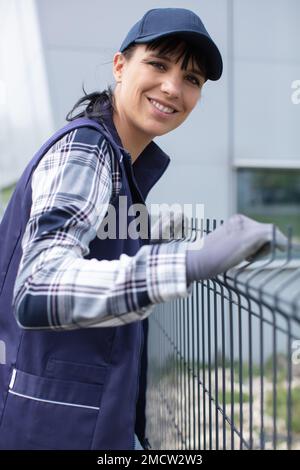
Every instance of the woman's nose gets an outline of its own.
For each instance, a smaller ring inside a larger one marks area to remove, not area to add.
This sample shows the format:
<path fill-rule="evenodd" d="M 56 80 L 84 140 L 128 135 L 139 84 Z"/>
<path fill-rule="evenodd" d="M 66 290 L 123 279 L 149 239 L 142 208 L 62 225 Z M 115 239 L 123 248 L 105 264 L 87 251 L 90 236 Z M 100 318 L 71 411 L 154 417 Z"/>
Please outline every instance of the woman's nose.
<path fill-rule="evenodd" d="M 161 91 L 170 95 L 170 96 L 179 97 L 180 95 L 182 85 L 181 80 L 180 78 L 173 76 L 165 76 L 162 82 L 161 87 Z"/>

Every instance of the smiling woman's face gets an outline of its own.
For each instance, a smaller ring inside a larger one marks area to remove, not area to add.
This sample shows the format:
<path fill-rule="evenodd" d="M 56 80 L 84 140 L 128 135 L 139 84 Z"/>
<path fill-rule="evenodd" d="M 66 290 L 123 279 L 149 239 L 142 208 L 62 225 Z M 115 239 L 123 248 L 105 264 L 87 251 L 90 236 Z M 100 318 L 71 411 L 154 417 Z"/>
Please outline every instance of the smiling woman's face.
<path fill-rule="evenodd" d="M 190 59 L 186 70 L 181 69 L 182 60 L 176 61 L 176 57 L 170 54 L 165 57 L 158 57 L 158 50 L 146 50 L 146 45 L 140 44 L 135 49 L 132 57 L 128 61 L 120 51 L 114 55 L 114 74 L 117 84 L 115 90 L 115 99 L 117 111 L 122 118 L 126 120 L 126 125 L 151 139 L 166 134 L 181 125 L 195 107 L 200 97 L 205 78 Z M 196 70 L 192 70 L 194 65 Z"/>

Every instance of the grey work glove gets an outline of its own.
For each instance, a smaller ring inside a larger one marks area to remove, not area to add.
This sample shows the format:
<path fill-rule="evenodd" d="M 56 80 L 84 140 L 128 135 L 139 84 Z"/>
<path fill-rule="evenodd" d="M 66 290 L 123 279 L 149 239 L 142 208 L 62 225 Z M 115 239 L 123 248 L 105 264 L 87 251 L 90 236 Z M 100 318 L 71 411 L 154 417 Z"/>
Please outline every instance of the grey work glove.
<path fill-rule="evenodd" d="M 270 252 L 273 235 L 273 224 L 261 223 L 240 214 L 234 214 L 228 221 L 206 236 L 203 240 L 203 246 L 199 249 L 193 249 L 192 242 L 189 244 L 191 249 L 187 249 L 187 279 L 188 283 L 197 280 L 209 279 L 215 277 L 216 275 L 224 272 L 245 260 L 251 260 L 260 255 Z M 287 239 L 276 226 L 275 239 L 275 246 L 282 250 L 287 248 Z"/>

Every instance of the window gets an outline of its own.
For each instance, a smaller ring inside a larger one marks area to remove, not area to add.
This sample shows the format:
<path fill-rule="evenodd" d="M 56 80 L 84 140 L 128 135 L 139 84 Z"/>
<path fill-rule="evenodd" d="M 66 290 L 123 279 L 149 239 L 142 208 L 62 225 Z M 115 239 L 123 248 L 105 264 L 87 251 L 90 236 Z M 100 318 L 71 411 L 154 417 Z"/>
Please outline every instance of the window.
<path fill-rule="evenodd" d="M 300 242 L 300 170 L 280 169 L 238 169 L 237 191 L 238 189 L 238 211 L 261 222 L 275 223 L 286 234 L 288 225 L 293 226 L 293 235 Z"/>

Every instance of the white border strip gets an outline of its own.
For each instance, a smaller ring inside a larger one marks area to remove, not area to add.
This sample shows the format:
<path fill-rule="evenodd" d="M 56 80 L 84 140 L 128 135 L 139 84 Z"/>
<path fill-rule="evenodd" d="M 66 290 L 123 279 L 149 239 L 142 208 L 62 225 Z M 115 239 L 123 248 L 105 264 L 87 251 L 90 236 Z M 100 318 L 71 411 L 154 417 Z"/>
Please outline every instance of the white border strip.
<path fill-rule="evenodd" d="M 97 410 L 97 411 L 101 408 L 92 406 L 78 404 L 65 402 L 61 402 L 48 400 L 38 398 L 30 396 L 15 392 L 16 391 L 9 390 L 9 393 L 24 398 L 30 399 L 35 401 L 49 403 L 57 405 L 71 406 L 90 409 Z"/>
<path fill-rule="evenodd" d="M 9 385 L 9 389 L 12 389 L 14 385 L 16 377 L 16 371 L 17 373 L 16 369 L 13 369 L 10 382 Z"/>

